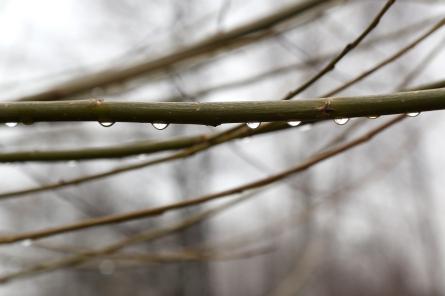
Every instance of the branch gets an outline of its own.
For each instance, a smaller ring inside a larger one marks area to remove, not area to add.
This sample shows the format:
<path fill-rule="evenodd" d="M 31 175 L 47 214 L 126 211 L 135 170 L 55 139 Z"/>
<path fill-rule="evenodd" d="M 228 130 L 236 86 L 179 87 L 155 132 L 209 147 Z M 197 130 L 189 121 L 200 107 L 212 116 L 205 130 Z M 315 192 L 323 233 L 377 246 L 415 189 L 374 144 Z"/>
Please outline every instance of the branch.
<path fill-rule="evenodd" d="M 61 101 L 53 102 L 22 102 L 0 103 L 0 122 L 7 122 L 74 121 L 138 122 L 193 124 L 212 125 L 214 126 L 225 123 L 260 122 L 289 121 L 314 121 L 339 118 L 348 118 L 381 115 L 387 115 L 411 112 L 418 112 L 445 109 L 445 89 L 416 91 L 382 95 L 333 98 L 309 99 L 297 101 L 261 101 L 239 102 L 174 102 L 160 102 L 156 103 L 142 102 L 106 102 L 98 100 Z"/>
<path fill-rule="evenodd" d="M 344 49 L 327 64 L 322 70 L 317 73 L 302 85 L 296 89 L 288 93 L 282 100 L 289 100 L 308 88 L 322 77 L 327 73 L 333 70 L 338 62 L 344 58 L 347 54 L 360 44 L 363 39 L 373 30 L 376 28 L 382 18 L 389 9 L 395 2 L 397 0 L 387 0 L 386 4 L 383 7 L 363 32 L 352 42 L 347 44 Z"/>
<path fill-rule="evenodd" d="M 108 177 L 157 164 L 178 159 L 184 158 L 219 144 L 235 139 L 258 134 L 283 129 L 290 128 L 285 122 L 278 122 L 263 125 L 259 128 L 253 130 L 240 126 L 224 131 L 208 137 L 205 141 L 196 145 L 187 148 L 172 155 L 152 160 L 124 166 L 102 172 L 52 183 L 47 185 L 34 187 L 8 192 L 0 193 L 0 198 L 3 199 L 21 196 L 27 194 L 47 191 L 66 187 L 96 180 Z M 409 45 L 388 59 L 390 60 L 381 63 L 360 75 L 359 78 L 362 79 L 370 75 L 401 56 L 399 52 L 407 53 L 406 48 L 413 48 Z M 440 81 L 427 85 L 423 85 L 417 89 L 422 90 L 432 88 L 440 88 L 445 87 L 444 81 Z M 439 24 L 443 25 L 444 19 L 443 19 L 435 25 L 425 34 L 420 37 L 423 41 L 426 36 L 431 34 L 435 31 Z M 359 80 L 355 80 L 346 83 L 345 86 L 349 87 Z M 418 44 L 419 39 L 409 44 Z M 338 89 L 331 92 L 332 94 L 340 90 Z"/>
<path fill-rule="evenodd" d="M 254 189 L 266 186 L 300 172 L 304 171 L 321 162 L 366 142 L 370 140 L 376 135 L 386 129 L 402 120 L 405 116 L 401 115 L 373 129 L 362 136 L 351 141 L 315 155 L 303 162 L 289 169 L 268 177 L 226 190 L 206 195 L 196 198 L 173 203 L 155 208 L 151 208 L 120 214 L 88 219 L 75 223 L 63 225 L 41 230 L 8 235 L 0 236 L 0 244 L 7 244 L 29 239 L 37 239 L 99 226 L 125 222 L 150 217 L 162 215 L 167 212 L 201 204 L 217 199 Z"/>
<path fill-rule="evenodd" d="M 82 252 L 82 253 L 58 260 L 47 262 L 30 267 L 26 269 L 0 276 L 0 283 L 5 283 L 15 279 L 29 277 L 39 273 L 48 272 L 67 267 L 79 265 L 91 259 L 92 258 L 112 254 L 130 245 L 142 242 L 151 241 L 167 236 L 175 232 L 185 230 L 214 216 L 254 196 L 254 194 L 250 193 L 220 205 L 200 212 L 182 220 L 182 221 L 158 228 L 148 230 L 129 237 L 102 248 L 91 251 Z"/>
<path fill-rule="evenodd" d="M 148 61 L 121 69 L 110 69 L 75 79 L 46 91 L 23 97 L 17 100 L 26 101 L 36 101 L 55 100 L 76 95 L 97 87 L 104 87 L 116 83 L 120 83 L 129 79 L 158 72 L 174 64 L 180 63 L 193 58 L 231 47 L 241 39 L 249 36 L 263 32 L 268 29 L 323 5 L 335 2 L 336 0 L 307 0 L 285 8 L 275 13 L 244 25 L 238 27 L 226 32 L 216 34 L 198 43 L 185 48 L 181 50 L 156 59 Z M 241 46 L 250 42 L 247 39 L 241 42 Z M 251 42 L 258 40 L 257 38 L 252 38 Z"/>
<path fill-rule="evenodd" d="M 48 262 L 33 266 L 23 270 L 0 277 L 0 282 L 5 282 L 20 278 L 30 277 L 38 273 L 55 271 L 55 270 L 81 264 L 98 257 L 106 257 L 118 251 L 135 244 L 154 240 L 171 234 L 175 232 L 184 230 L 211 217 L 216 214 L 226 210 L 244 201 L 257 195 L 258 191 L 254 191 L 237 199 L 234 199 L 220 206 L 193 215 L 181 222 L 159 229 L 152 229 L 145 232 L 134 235 L 105 247 L 94 250 L 86 250 L 73 256 L 56 261 Z M 374 169 L 347 186 L 328 192 L 326 198 L 321 199 L 322 201 L 303 211 L 299 214 L 297 220 L 293 219 L 290 221 L 284 221 L 279 225 L 286 225 L 290 223 L 295 226 L 306 222 L 315 210 L 319 208 L 322 204 L 336 202 L 339 198 L 343 199 L 347 196 L 344 192 L 363 185 L 373 179 L 382 178 L 384 174 L 382 173 L 389 171 L 384 169 L 378 170 Z M 400 160 L 402 154 L 398 153 L 395 157 L 389 157 L 389 162 L 385 162 L 384 168 L 389 168 L 396 161 Z M 264 236 L 262 231 L 248 238 L 247 241 L 251 243 L 257 242 Z M 286 228 L 280 227 L 279 232 L 274 235 L 279 235 L 286 230 L 290 230 Z M 247 236 L 242 236 L 244 242 Z M 40 243 L 35 245 L 39 247 Z M 221 242 L 216 245 L 221 245 Z"/>
<path fill-rule="evenodd" d="M 372 67 L 356 77 L 345 83 L 339 87 L 326 94 L 326 96 L 331 96 L 340 92 L 346 89 L 367 77 L 372 73 L 389 64 L 390 64 L 401 57 L 408 52 L 418 45 L 434 33 L 445 25 L 445 18 L 443 18 L 438 22 L 431 28 L 412 42 L 396 52 L 396 53 L 385 59 L 373 67 Z"/>
<path fill-rule="evenodd" d="M 38 150 L 26 151 L 16 151 L 0 153 L 0 162 L 4 162 L 9 163 L 13 162 L 34 161 L 39 161 L 50 162 L 57 161 L 80 160 L 103 159 L 107 159 L 127 157 L 132 155 L 149 154 L 164 151 L 176 150 L 186 148 L 204 142 L 208 136 L 202 135 L 196 135 L 198 136 L 178 137 L 173 139 L 158 141 L 148 140 L 118 145 L 104 147 L 84 148 L 76 149 L 58 150 L 42 151 Z"/>
<path fill-rule="evenodd" d="M 182 137 L 175 139 L 166 141 L 151 143 L 144 141 L 120 146 L 93 148 L 86 148 L 67 150 L 43 151 L 29 151 L 0 153 L 0 162 L 36 161 L 79 160 L 104 158 L 121 157 L 144 153 L 146 154 L 160 151 L 185 148 L 190 146 L 184 145 L 192 139 Z M 244 83 L 248 83 L 279 73 L 283 70 L 287 71 L 291 69 L 290 67 L 296 67 L 299 65 L 292 65 L 282 68 L 259 74 L 241 81 L 224 84 L 218 87 L 202 90 L 192 96 L 199 96 L 214 90 L 218 90 L 234 86 L 235 87 Z M 400 52 L 407 53 L 407 48 L 411 49 L 414 43 L 418 44 L 420 39 L 422 40 L 432 33 L 437 26 L 437 23 L 435 26 L 416 40 L 381 63 L 359 76 L 360 80 L 368 76 L 394 60 L 394 56 L 399 57 L 401 56 Z M 378 37 L 363 43 L 363 45 L 368 45 L 380 40 L 385 39 L 392 36 L 396 33 L 406 33 L 432 20 L 428 19 L 394 32 L 384 35 Z M 287 124 L 275 124 L 272 128 L 270 125 L 267 127 L 263 125 L 260 129 L 255 129 L 255 134 L 274 131 L 287 128 Z M 430 85 L 425 85 L 418 89 L 429 89 L 445 87 L 443 80 Z M 311 64 L 328 57 L 324 55 L 313 60 L 307 61 L 308 64 L 303 63 L 300 66 Z M 354 83 L 348 82 L 342 87 L 330 92 L 332 95 Z M 203 142 L 205 142 L 205 138 L 202 138 Z M 357 79 L 352 80 L 357 82 Z"/>
<path fill-rule="evenodd" d="M 211 135 L 204 139 L 203 142 L 186 148 L 175 153 L 174 154 L 152 160 L 142 162 L 123 166 L 102 172 L 60 181 L 41 186 L 36 186 L 19 190 L 0 193 L 0 199 L 6 199 L 18 197 L 34 193 L 43 192 L 80 184 L 108 177 L 115 176 L 119 174 L 147 167 L 153 165 L 184 158 L 219 144 L 221 144 L 234 139 L 266 133 L 289 128 L 291 127 L 285 122 L 276 122 L 276 123 L 264 125 L 254 130 L 247 128 L 242 129 L 238 128 Z M 420 86 L 416 89 L 421 90 L 439 88 L 445 88 L 445 80 L 444 80 Z"/>

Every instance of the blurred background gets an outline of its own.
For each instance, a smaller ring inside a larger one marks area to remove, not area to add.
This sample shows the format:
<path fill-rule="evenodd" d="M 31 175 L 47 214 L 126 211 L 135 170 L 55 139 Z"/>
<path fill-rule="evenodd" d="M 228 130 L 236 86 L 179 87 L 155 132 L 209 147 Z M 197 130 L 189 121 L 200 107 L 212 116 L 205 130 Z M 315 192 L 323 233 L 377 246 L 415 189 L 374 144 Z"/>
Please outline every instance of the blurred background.
<path fill-rule="evenodd" d="M 212 217 L 164 237 L 131 245 L 113 255 L 92 257 L 82 264 L 36 274 L 0 285 L 0 295 L 441 295 L 445 292 L 443 264 L 445 229 L 442 170 L 445 164 L 444 116 L 441 110 L 406 119 L 366 144 L 328 160 L 306 171 L 238 198 L 244 199 Z M 116 70 L 159 58 L 203 40 L 265 17 L 300 2 L 280 0 L 188 0 L 52 1 L 0 0 L 0 97 L 2 101 L 15 100 L 46 90 L 75 78 L 110 69 Z M 0 201 L 1 234 L 42 229 L 85 219 L 162 205 L 233 187 L 271 175 L 303 161 L 336 140 L 360 135 L 390 117 L 384 116 L 373 120 L 351 119 L 345 126 L 329 122 L 303 125 L 281 131 L 232 141 L 189 157 L 77 185 Z M 337 53 L 362 32 L 387 1 L 377 0 L 352 0 L 327 3 L 274 27 L 265 36 L 177 63 L 173 63 L 159 71 L 103 87 L 96 87 L 73 97 L 131 101 L 212 101 L 277 100 L 315 74 Z M 0 152 L 68 149 L 119 145 L 144 140 L 155 141 L 222 131 L 234 125 L 211 126 L 171 125 L 159 131 L 149 124 L 119 123 L 107 128 L 93 122 L 79 123 L 40 123 L 0 128 Z M 330 72 L 301 94 L 300 98 L 318 97 L 354 78 L 412 42 L 445 15 L 445 1 L 398 0 L 368 37 Z M 82 250 L 100 248 L 145 231 L 163 228 L 235 199 L 228 198 L 156 217 L 84 230 L 35 241 L 27 241 L 0 246 L 0 274 L 9 274 L 43 263 L 62 259 Z M 445 79 L 445 34 L 440 29 L 407 54 L 337 95 L 364 95 L 389 93 Z M 116 159 L 50 162 L 0 163 L 0 191 L 8 192 L 70 179 L 152 159 L 172 151 Z"/>

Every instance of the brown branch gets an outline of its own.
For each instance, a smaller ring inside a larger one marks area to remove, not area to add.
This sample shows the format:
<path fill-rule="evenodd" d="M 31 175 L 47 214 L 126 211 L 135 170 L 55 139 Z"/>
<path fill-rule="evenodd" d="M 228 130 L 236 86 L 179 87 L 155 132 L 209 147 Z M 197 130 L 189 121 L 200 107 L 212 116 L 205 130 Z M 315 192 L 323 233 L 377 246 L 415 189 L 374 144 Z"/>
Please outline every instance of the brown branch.
<path fill-rule="evenodd" d="M 11 243 L 27 239 L 36 239 L 98 226 L 124 222 L 149 217 L 158 216 L 170 211 L 197 205 L 217 199 L 268 185 L 305 170 L 322 161 L 332 157 L 370 140 L 377 134 L 403 119 L 406 116 L 402 115 L 397 117 L 374 129 L 362 136 L 354 140 L 316 155 L 303 162 L 289 169 L 268 177 L 233 188 L 215 193 L 206 195 L 193 199 L 186 200 L 159 207 L 140 210 L 127 213 L 107 216 L 89 219 L 75 223 L 50 228 L 37 231 L 33 231 L 15 234 L 0 236 L 0 244 L 4 244 Z"/>
<path fill-rule="evenodd" d="M 360 44 L 360 43 L 370 32 L 376 28 L 379 23 L 381 19 L 389 9 L 395 2 L 397 0 L 388 0 L 380 11 L 374 18 L 365 30 L 353 41 L 345 46 L 346 47 L 320 71 L 312 77 L 306 82 L 302 85 L 296 89 L 289 92 L 282 100 L 289 100 L 291 99 L 305 90 L 329 72 L 333 70 L 338 62 L 344 58 L 347 54 Z"/>
<path fill-rule="evenodd" d="M 79 94 L 96 87 L 103 87 L 128 80 L 143 75 L 153 74 L 179 63 L 204 55 L 213 53 L 229 47 L 244 45 L 258 40 L 265 31 L 288 20 L 304 14 L 323 5 L 333 3 L 337 0 L 307 0 L 285 8 L 275 13 L 223 33 L 219 33 L 208 38 L 202 41 L 178 51 L 156 59 L 119 69 L 111 69 L 88 75 L 75 79 L 63 84 L 42 92 L 20 98 L 21 101 L 38 101 L 55 100 Z"/>

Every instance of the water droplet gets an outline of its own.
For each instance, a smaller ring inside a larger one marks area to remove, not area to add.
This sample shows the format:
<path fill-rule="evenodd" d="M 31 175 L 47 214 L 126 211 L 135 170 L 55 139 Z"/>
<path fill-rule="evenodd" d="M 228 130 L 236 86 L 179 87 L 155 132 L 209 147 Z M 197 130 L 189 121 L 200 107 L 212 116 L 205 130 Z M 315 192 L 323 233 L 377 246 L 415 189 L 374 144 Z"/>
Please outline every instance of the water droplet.
<path fill-rule="evenodd" d="M 415 117 L 419 115 L 421 113 L 419 112 L 413 112 L 405 114 L 409 117 Z"/>
<path fill-rule="evenodd" d="M 378 115 L 374 115 L 372 116 L 368 116 L 369 119 L 376 119 L 380 116 Z"/>
<path fill-rule="evenodd" d="M 300 129 L 302 132 L 306 132 L 312 129 L 313 125 L 311 124 L 304 124 L 306 125 L 302 125 Z"/>
<path fill-rule="evenodd" d="M 19 124 L 16 122 L 8 122 L 4 124 L 7 126 L 10 127 L 15 127 Z"/>
<path fill-rule="evenodd" d="M 109 260 L 102 260 L 104 261 L 100 262 L 99 267 L 98 267 L 101 274 L 106 275 L 111 275 L 113 274 L 115 269 L 115 265 L 113 261 Z"/>
<path fill-rule="evenodd" d="M 162 130 L 168 127 L 169 124 L 167 123 L 152 123 L 152 125 L 155 129 L 160 130 Z"/>
<path fill-rule="evenodd" d="M 32 246 L 33 242 L 31 239 L 26 239 L 20 242 L 20 244 L 24 247 L 28 247 Z"/>
<path fill-rule="evenodd" d="M 71 167 L 75 167 L 77 165 L 77 161 L 75 160 L 72 160 L 68 161 L 68 166 Z"/>
<path fill-rule="evenodd" d="M 104 127 L 112 127 L 110 126 L 114 125 L 115 122 L 99 122 L 100 125 Z"/>
<path fill-rule="evenodd" d="M 301 124 L 301 121 L 290 121 L 289 120 L 288 125 L 293 127 L 297 126 Z"/>
<path fill-rule="evenodd" d="M 339 125 L 343 125 L 347 123 L 349 120 L 349 118 L 337 118 L 333 120 L 335 121 L 334 122 Z"/>
<path fill-rule="evenodd" d="M 260 122 L 250 122 L 246 124 L 250 129 L 254 129 L 258 128 L 261 124 Z"/>

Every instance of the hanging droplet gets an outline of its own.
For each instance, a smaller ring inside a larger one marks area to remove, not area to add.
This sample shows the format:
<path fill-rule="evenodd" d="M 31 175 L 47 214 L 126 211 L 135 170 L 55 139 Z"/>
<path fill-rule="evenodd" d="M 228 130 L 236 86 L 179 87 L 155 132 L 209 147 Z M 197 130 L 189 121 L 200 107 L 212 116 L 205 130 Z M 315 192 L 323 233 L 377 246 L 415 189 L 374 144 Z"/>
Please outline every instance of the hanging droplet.
<path fill-rule="evenodd" d="M 68 166 L 71 167 L 75 167 L 77 165 L 77 161 L 75 160 L 72 160 L 68 161 Z"/>
<path fill-rule="evenodd" d="M 245 124 L 251 129 L 255 129 L 258 128 L 261 124 L 260 122 L 250 122 L 248 123 Z"/>
<path fill-rule="evenodd" d="M 155 129 L 160 130 L 162 130 L 168 127 L 169 124 L 167 123 L 152 123 L 152 125 Z"/>
<path fill-rule="evenodd" d="M 20 244 L 24 247 L 28 247 L 32 246 L 33 242 L 31 239 L 26 239 L 20 242 Z"/>
<path fill-rule="evenodd" d="M 301 121 L 290 121 L 289 120 L 288 125 L 293 127 L 297 126 L 301 124 Z"/>
<path fill-rule="evenodd" d="M 4 124 L 7 126 L 10 127 L 15 127 L 19 124 L 16 122 L 8 122 Z"/>
<path fill-rule="evenodd" d="M 415 117 L 419 115 L 421 113 L 419 112 L 413 112 L 405 114 L 409 117 Z"/>
<path fill-rule="evenodd" d="M 337 118 L 333 120 L 335 121 L 334 122 L 339 125 L 345 125 L 349 120 L 349 118 Z"/>
<path fill-rule="evenodd" d="M 104 127 L 110 127 L 116 123 L 114 122 L 99 122 L 100 125 Z"/>
<path fill-rule="evenodd" d="M 311 124 L 304 124 L 306 125 L 302 125 L 300 129 L 300 131 L 305 132 L 306 132 L 312 129 L 313 125 Z"/>
<path fill-rule="evenodd" d="M 99 267 L 98 267 L 101 274 L 106 275 L 111 275 L 113 274 L 115 269 L 115 265 L 113 261 L 109 260 L 103 260 L 99 265 Z"/>
<path fill-rule="evenodd" d="M 374 116 L 368 116 L 369 119 L 376 119 L 380 116 L 376 115 L 372 115 Z"/>

